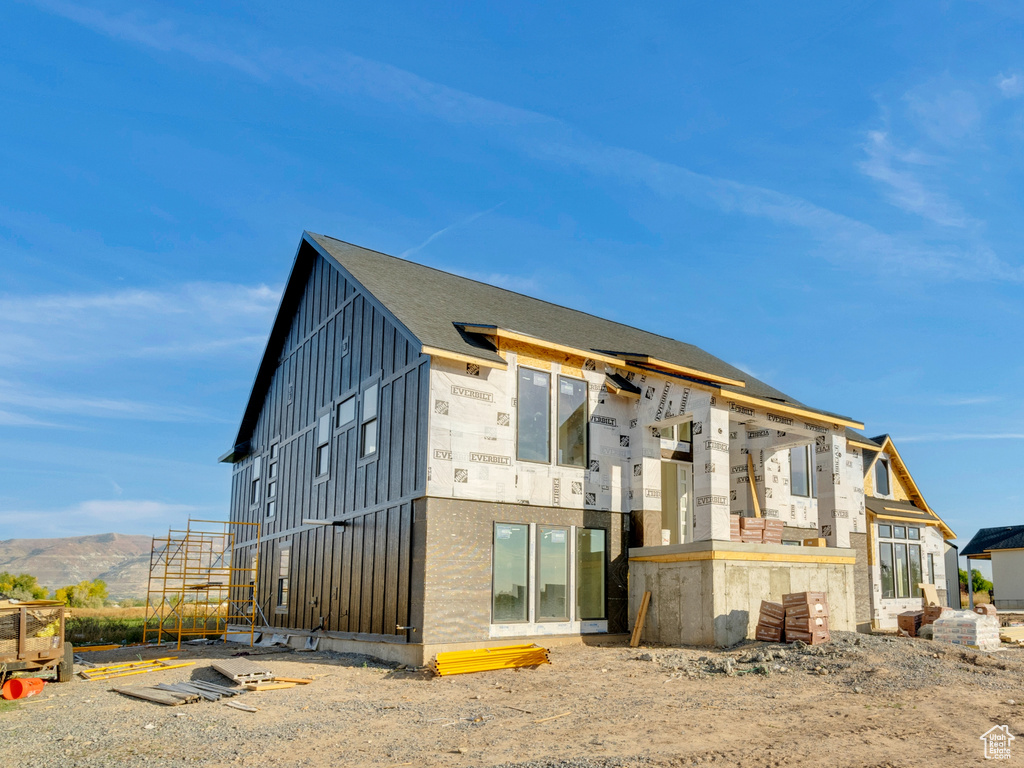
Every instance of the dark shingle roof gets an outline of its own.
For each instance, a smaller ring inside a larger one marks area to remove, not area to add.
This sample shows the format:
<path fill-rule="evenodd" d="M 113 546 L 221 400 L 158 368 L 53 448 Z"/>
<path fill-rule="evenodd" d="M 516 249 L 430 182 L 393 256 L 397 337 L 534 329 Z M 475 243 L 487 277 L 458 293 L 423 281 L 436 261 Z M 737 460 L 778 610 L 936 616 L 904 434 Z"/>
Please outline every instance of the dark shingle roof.
<path fill-rule="evenodd" d="M 980 529 L 960 553 L 962 556 L 975 557 L 983 554 L 989 550 L 1012 549 L 1024 548 L 1024 526 L 1008 526 Z"/>
<path fill-rule="evenodd" d="M 493 326 L 567 346 L 585 350 L 640 353 L 677 365 L 746 382 L 745 389 L 726 386 L 722 388 L 808 409 L 829 417 L 836 414 L 807 406 L 693 345 L 473 280 L 353 245 L 327 236 L 306 233 L 390 310 L 423 345 L 497 362 L 503 361 L 494 351 L 482 347 L 456 328 L 456 322 Z"/>
<path fill-rule="evenodd" d="M 876 514 L 885 515 L 894 515 L 926 521 L 935 521 L 935 517 L 911 503 L 901 501 L 871 497 L 865 497 L 865 504 L 867 509 Z"/>

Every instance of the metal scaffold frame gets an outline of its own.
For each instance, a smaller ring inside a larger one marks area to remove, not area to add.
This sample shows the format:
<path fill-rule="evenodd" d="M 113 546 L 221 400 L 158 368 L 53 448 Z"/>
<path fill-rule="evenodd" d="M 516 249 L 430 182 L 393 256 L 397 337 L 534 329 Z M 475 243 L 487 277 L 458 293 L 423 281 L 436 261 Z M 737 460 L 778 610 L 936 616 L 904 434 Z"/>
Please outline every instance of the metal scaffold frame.
<path fill-rule="evenodd" d="M 248 523 L 189 519 L 186 530 L 170 529 L 166 537 L 154 537 L 152 543 L 143 642 L 176 642 L 179 648 L 183 640 L 211 638 L 227 641 L 229 626 L 234 639 L 240 639 L 247 635 L 250 647 L 254 640 L 257 614 L 263 614 L 257 602 L 258 560 L 253 557 L 247 558 L 245 550 L 260 541 L 260 523 Z"/>

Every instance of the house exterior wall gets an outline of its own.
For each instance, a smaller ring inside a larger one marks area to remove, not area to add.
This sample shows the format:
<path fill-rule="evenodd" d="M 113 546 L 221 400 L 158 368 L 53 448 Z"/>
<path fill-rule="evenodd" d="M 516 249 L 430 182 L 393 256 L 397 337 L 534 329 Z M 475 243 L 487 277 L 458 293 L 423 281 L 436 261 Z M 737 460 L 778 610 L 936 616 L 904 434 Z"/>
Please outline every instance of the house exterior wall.
<path fill-rule="evenodd" d="M 545 634 L 577 634 L 596 631 L 623 632 L 627 629 L 626 582 L 627 567 L 623 543 L 627 518 L 618 513 L 579 509 L 529 506 L 459 499 L 425 498 L 417 505 L 417 524 L 424 532 L 422 547 L 422 617 L 413 618 L 422 631 L 419 641 L 427 645 L 433 645 Z M 513 523 L 600 528 L 606 531 L 607 551 L 605 567 L 607 576 L 606 625 L 586 627 L 576 618 L 567 622 L 536 622 L 519 625 L 502 625 L 492 622 L 492 547 L 496 523 Z"/>
<path fill-rule="evenodd" d="M 306 275 L 304 288 L 292 299 L 291 322 L 253 431 L 248 455 L 233 466 L 231 521 L 261 524 L 259 541 L 250 526 L 240 526 L 235 566 L 246 567 L 258 555 L 257 601 L 264 612 L 258 623 L 287 629 L 324 629 L 330 632 L 405 641 L 405 631 L 396 628 L 408 625 L 413 501 L 423 494 L 425 484 L 426 410 L 429 358 L 379 304 L 336 267 L 304 243 L 294 267 Z M 361 456 L 362 394 L 376 384 L 378 393 L 377 450 L 369 456 Z M 336 406 L 351 396 L 356 396 L 355 420 L 339 425 Z M 329 471 L 319 475 L 317 465 L 318 443 L 329 446 Z M 305 518 L 345 521 L 344 528 L 304 525 Z M 287 575 L 288 600 L 283 608 L 277 607 L 281 575 Z M 281 557 L 288 550 L 286 574 L 282 574 Z M 329 428 L 322 433 L 319 423 L 327 415 Z"/>
<path fill-rule="evenodd" d="M 992 564 L 994 603 L 997 609 L 1009 609 L 1018 610 L 1024 608 L 1024 551 L 1016 550 L 1009 550 L 1001 551 L 997 550 L 992 553 Z"/>

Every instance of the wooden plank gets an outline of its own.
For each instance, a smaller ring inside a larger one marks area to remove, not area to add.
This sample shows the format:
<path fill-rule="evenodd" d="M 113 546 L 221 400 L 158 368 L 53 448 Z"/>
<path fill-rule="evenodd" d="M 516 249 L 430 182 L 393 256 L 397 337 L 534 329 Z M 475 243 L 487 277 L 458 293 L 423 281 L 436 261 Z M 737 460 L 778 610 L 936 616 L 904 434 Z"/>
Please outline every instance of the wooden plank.
<path fill-rule="evenodd" d="M 941 605 L 937 593 L 935 585 L 928 583 L 921 583 L 917 585 L 923 593 L 924 603 L 925 606 L 937 606 Z"/>
<path fill-rule="evenodd" d="M 388 510 L 380 510 L 374 514 L 376 524 L 375 537 L 373 583 L 373 598 L 371 610 L 372 621 L 370 631 L 374 634 L 389 634 L 394 630 L 384 625 L 384 615 L 386 598 L 385 594 L 386 586 L 387 540 L 388 528 L 387 524 Z"/>
<path fill-rule="evenodd" d="M 761 514 L 755 476 L 755 472 L 752 454 L 747 453 L 747 464 L 749 484 L 753 503 L 753 507 L 756 518 L 760 518 Z"/>
<path fill-rule="evenodd" d="M 361 598 L 359 631 L 365 633 L 371 632 L 373 604 L 373 584 L 377 513 L 370 513 L 364 517 L 364 529 L 363 544 Z"/>
<path fill-rule="evenodd" d="M 284 689 L 292 688 L 297 685 L 294 683 L 286 683 L 268 682 L 266 683 L 248 683 L 243 686 L 246 690 L 258 692 L 264 691 Z"/>
<path fill-rule="evenodd" d="M 630 647 L 638 647 L 642 632 L 646 619 L 647 612 L 651 597 L 651 592 L 645 591 L 643 595 L 641 603 L 631 637 L 630 642 Z"/>
<path fill-rule="evenodd" d="M 294 678 L 288 677 L 276 676 L 274 679 L 275 682 L 281 682 L 292 683 L 296 685 L 307 685 L 313 682 L 313 679 L 299 678 Z"/>
<path fill-rule="evenodd" d="M 141 699 L 168 706 L 176 706 L 184 704 L 188 702 L 167 692 L 160 691 L 152 688 L 148 688 L 140 687 L 136 688 L 122 687 L 115 687 L 110 689 L 114 692 L 131 697 Z"/>

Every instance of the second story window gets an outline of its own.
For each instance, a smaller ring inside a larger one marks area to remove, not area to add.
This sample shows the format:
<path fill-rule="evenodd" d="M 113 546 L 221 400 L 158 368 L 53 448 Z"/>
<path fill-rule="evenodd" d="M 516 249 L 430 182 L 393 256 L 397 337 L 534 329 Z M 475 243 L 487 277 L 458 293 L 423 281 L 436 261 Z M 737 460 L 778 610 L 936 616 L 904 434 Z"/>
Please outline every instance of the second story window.
<path fill-rule="evenodd" d="M 361 456 L 365 457 L 376 453 L 378 441 L 378 385 L 375 383 L 363 391 L 362 408 L 362 424 L 360 434 Z"/>
<path fill-rule="evenodd" d="M 317 430 L 317 444 L 315 456 L 316 476 L 322 476 L 327 475 L 329 471 L 330 459 L 330 447 L 331 415 L 328 413 L 322 415 L 319 420 Z"/>
<path fill-rule="evenodd" d="M 568 466 L 583 467 L 587 466 L 587 382 L 560 376 L 557 413 L 558 419 L 558 464 Z"/>
<path fill-rule="evenodd" d="M 546 463 L 550 461 L 550 373 L 524 368 L 518 368 L 517 445 L 517 458 L 521 460 Z"/>
<path fill-rule="evenodd" d="M 252 468 L 252 476 L 250 484 L 250 505 L 258 505 L 261 499 L 261 456 L 254 457 Z"/>
<path fill-rule="evenodd" d="M 888 460 L 879 458 L 876 463 L 875 468 L 875 489 L 877 494 L 885 496 L 890 495 L 889 468 L 889 464 Z"/>

